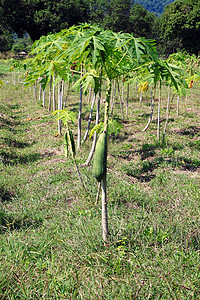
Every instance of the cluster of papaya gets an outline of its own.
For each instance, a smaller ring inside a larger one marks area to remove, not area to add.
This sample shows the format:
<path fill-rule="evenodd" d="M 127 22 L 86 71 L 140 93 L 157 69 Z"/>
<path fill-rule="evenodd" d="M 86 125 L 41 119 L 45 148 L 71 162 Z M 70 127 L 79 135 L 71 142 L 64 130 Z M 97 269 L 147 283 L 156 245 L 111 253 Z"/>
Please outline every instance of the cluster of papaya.
<path fill-rule="evenodd" d="M 93 173 L 98 182 L 102 182 L 100 181 L 105 178 L 106 174 L 107 162 L 107 134 L 103 131 L 99 136 L 99 137 L 97 141 L 96 147 L 94 155 L 93 168 Z M 70 151 L 73 157 L 75 157 L 75 144 L 73 136 L 72 131 L 68 129 L 65 133 L 64 136 L 64 141 L 65 157 L 68 157 Z"/>

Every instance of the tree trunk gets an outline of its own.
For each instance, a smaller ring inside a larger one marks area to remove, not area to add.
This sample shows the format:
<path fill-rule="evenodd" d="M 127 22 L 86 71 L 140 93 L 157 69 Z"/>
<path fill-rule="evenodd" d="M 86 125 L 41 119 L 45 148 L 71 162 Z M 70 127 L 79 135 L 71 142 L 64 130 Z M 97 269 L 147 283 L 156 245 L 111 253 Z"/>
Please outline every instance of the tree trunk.
<path fill-rule="evenodd" d="M 83 92 L 82 83 L 80 86 L 80 91 L 79 104 L 79 108 L 78 123 L 78 135 L 77 144 L 77 148 L 80 149 L 81 143 L 81 124 L 82 108 L 82 100 Z"/>
<path fill-rule="evenodd" d="M 64 108 L 66 107 L 66 103 L 68 99 L 70 89 L 71 85 L 70 81 L 69 83 L 68 81 L 68 85 L 65 99 L 63 108 Z"/>
<path fill-rule="evenodd" d="M 39 101 L 41 101 L 42 95 L 42 84 L 40 84 L 39 89 Z"/>
<path fill-rule="evenodd" d="M 111 110 L 110 115 L 114 114 L 113 113 L 115 99 L 116 93 L 116 80 L 114 80 L 113 88 L 112 89 L 111 104 Z"/>
<path fill-rule="evenodd" d="M 56 105 L 55 90 L 55 74 L 53 75 L 53 79 L 52 94 L 53 107 L 53 111 L 57 110 L 56 109 Z"/>
<path fill-rule="evenodd" d="M 118 84 L 118 89 L 120 104 L 121 112 L 122 116 L 122 120 L 124 120 L 123 106 L 122 99 L 121 94 L 120 96 L 120 92 L 119 81 Z"/>
<path fill-rule="evenodd" d="M 95 101 L 96 97 L 96 94 L 94 93 L 92 102 L 91 107 L 91 109 L 88 121 L 88 125 L 83 139 L 82 142 L 86 142 L 84 141 L 86 140 L 88 135 L 91 122 L 92 118 L 92 114 Z"/>
<path fill-rule="evenodd" d="M 160 81 L 159 92 L 158 107 L 158 114 L 157 129 L 157 138 L 159 141 L 160 137 L 160 115 L 161 101 L 161 83 Z"/>
<path fill-rule="evenodd" d="M 142 90 L 140 93 L 140 104 L 142 102 L 143 94 Z"/>
<path fill-rule="evenodd" d="M 152 120 L 154 107 L 155 93 L 155 89 L 154 87 L 154 91 L 153 94 L 151 90 L 151 111 L 148 122 L 144 129 L 141 131 L 145 132 L 148 128 Z"/>
<path fill-rule="evenodd" d="M 52 110 L 51 109 L 51 105 L 52 95 L 52 82 L 53 80 L 51 75 L 50 81 L 49 94 L 49 100 L 48 111 Z"/>
<path fill-rule="evenodd" d="M 107 184 L 106 180 L 106 176 L 105 176 L 102 181 L 102 235 L 104 242 L 107 242 L 108 240 L 108 223 L 107 206 L 107 187 L 106 189 Z"/>
<path fill-rule="evenodd" d="M 127 93 L 126 106 L 126 118 L 128 118 L 128 111 L 129 97 L 129 91 L 130 85 L 128 82 L 127 89 Z"/>
<path fill-rule="evenodd" d="M 106 179 L 107 171 L 106 169 L 106 173 L 102 181 L 102 236 L 105 243 L 108 241 L 108 224 L 107 205 L 107 181 Z M 108 125 L 109 109 L 110 101 L 111 87 L 111 83 L 109 80 L 106 95 L 105 109 L 104 122 L 104 131 L 106 134 L 107 136 L 108 129 Z M 106 138 L 106 142 L 107 144 L 107 140 Z M 106 143 L 106 147 L 107 149 L 107 145 Z M 107 161 L 107 156 L 106 159 Z"/>
<path fill-rule="evenodd" d="M 45 107 L 45 90 L 44 88 L 42 95 L 43 93 L 42 97 L 43 95 L 42 99 L 43 97 L 42 102 L 42 106 Z"/>
<path fill-rule="evenodd" d="M 63 80 L 59 82 L 58 95 L 58 110 L 61 110 L 63 105 L 63 88 L 64 90 L 63 86 L 64 84 Z M 60 119 L 58 121 L 58 134 L 61 135 L 61 129 L 62 123 Z"/>
<path fill-rule="evenodd" d="M 37 102 L 37 82 L 34 82 L 34 97 Z"/>
<path fill-rule="evenodd" d="M 166 115 L 166 119 L 164 128 L 163 133 L 163 144 L 165 140 L 165 138 L 166 130 L 169 117 L 169 113 L 170 101 L 170 88 L 169 86 L 168 97 L 167 106 Z"/>
<path fill-rule="evenodd" d="M 177 117 L 179 117 L 179 102 L 180 98 L 178 94 L 177 99 Z"/>

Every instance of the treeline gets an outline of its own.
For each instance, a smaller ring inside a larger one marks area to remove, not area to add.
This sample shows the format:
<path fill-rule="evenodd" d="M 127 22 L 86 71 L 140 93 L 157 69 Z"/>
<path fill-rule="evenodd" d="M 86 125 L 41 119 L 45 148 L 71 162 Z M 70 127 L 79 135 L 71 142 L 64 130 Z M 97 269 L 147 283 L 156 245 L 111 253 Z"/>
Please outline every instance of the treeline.
<path fill-rule="evenodd" d="M 98 24 L 105 29 L 110 29 L 116 32 L 122 31 L 124 32 L 133 33 L 135 37 L 145 37 L 149 39 L 154 39 L 157 41 L 158 51 L 161 55 L 165 55 L 182 50 L 184 50 L 191 54 L 195 53 L 197 55 L 200 49 L 200 41 L 198 37 L 200 36 L 200 0 L 177 0 L 165 7 L 163 14 L 159 17 L 145 9 L 141 4 L 135 4 L 130 0 L 76 0 L 72 1 L 66 0 L 31 0 L 18 0 L 17 6 L 15 0 L 0 0 L 0 52 L 11 50 L 13 43 L 13 32 L 21 36 L 26 32 L 30 35 L 32 41 L 39 39 L 41 35 L 58 32 L 63 29 L 80 23 L 89 22 Z M 142 1 L 145 3 L 151 1 Z"/>

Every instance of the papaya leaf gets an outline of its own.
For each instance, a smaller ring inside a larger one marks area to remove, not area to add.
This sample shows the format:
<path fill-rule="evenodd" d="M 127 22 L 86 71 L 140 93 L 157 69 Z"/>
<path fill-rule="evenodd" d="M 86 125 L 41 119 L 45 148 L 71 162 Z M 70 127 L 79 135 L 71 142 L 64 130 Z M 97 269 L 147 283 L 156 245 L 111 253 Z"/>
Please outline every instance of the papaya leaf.
<path fill-rule="evenodd" d="M 108 135 L 115 134 L 113 135 L 117 136 L 123 127 L 118 121 L 114 119 L 110 119 L 108 122 Z"/>
<path fill-rule="evenodd" d="M 74 125 L 74 123 L 76 119 L 76 118 L 75 114 L 67 109 L 63 109 L 61 110 L 57 110 L 53 112 L 54 117 L 56 114 L 57 116 L 57 120 L 61 119 L 60 120 L 64 123 L 62 124 L 66 125 L 68 124 L 68 122 L 72 122 Z"/>
<path fill-rule="evenodd" d="M 114 134 L 116 136 L 117 136 L 123 127 L 118 121 L 114 119 L 110 119 L 108 122 L 108 136 L 111 136 L 109 135 Z M 97 125 L 96 125 L 91 129 L 89 137 L 90 139 L 94 134 L 96 130 L 97 133 L 98 134 L 104 131 L 104 124 L 105 123 L 101 122 Z"/>
<path fill-rule="evenodd" d="M 98 133 L 96 134 L 103 132 L 104 127 L 104 123 L 102 122 L 100 122 L 100 123 L 96 125 L 92 128 L 90 132 L 89 137 L 90 139 L 94 134 L 96 132 Z"/>

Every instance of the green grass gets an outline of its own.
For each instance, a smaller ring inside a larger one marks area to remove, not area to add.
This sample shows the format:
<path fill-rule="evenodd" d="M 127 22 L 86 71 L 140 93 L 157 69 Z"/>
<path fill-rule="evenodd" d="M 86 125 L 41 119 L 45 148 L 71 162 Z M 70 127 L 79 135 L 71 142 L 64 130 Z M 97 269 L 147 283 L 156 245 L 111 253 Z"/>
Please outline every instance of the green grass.
<path fill-rule="evenodd" d="M 108 245 L 104 246 L 101 233 L 101 202 L 96 203 L 97 184 L 92 175 L 92 166 L 79 168 L 87 188 L 87 196 L 82 189 L 72 161 L 65 158 L 62 138 L 56 136 L 57 131 L 55 118 L 43 108 L 39 102 L 34 100 L 32 89 L 24 90 L 21 84 L 13 85 L 9 76 L 10 84 L 6 84 L 1 88 L 0 103 L 0 268 L 0 299 L 149 299 L 200 299 L 200 293 L 200 175 L 199 137 L 200 133 L 199 120 L 199 86 L 195 88 L 187 104 L 181 98 L 180 117 L 176 118 L 176 105 L 172 105 L 165 143 L 156 140 L 156 115 L 147 132 L 141 132 L 147 122 L 149 113 L 149 94 L 140 104 L 133 89 L 129 105 L 129 119 L 123 123 L 120 116 L 120 108 L 116 99 L 115 115 L 123 126 L 122 130 L 116 137 L 111 136 L 109 140 L 108 161 L 108 206 L 110 241 Z M 92 141 L 88 141 L 76 155 L 79 166 L 86 160 Z M 77 114 L 77 96 L 73 93 L 70 97 L 70 105 Z M 165 95 L 160 117 L 165 118 Z M 85 114 L 89 108 L 86 100 L 83 108 Z M 87 127 L 87 119 L 83 119 L 83 127 Z M 76 139 L 76 125 L 72 131 Z M 161 128 L 165 125 L 162 121 Z"/>

